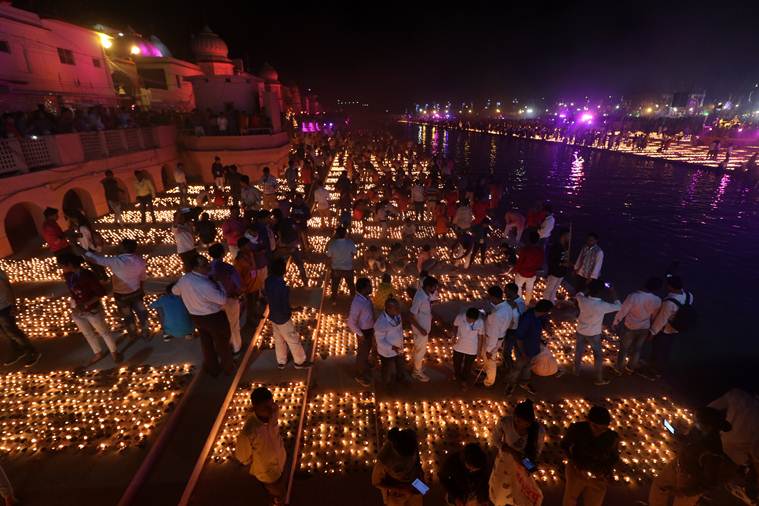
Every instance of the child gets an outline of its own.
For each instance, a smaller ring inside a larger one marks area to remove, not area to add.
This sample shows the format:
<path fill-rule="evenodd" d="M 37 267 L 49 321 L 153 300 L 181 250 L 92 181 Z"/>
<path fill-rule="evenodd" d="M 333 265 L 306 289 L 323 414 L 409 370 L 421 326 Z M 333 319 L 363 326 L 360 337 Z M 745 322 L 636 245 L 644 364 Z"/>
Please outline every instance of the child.
<path fill-rule="evenodd" d="M 374 271 L 376 270 L 382 272 L 386 271 L 386 263 L 379 248 L 375 245 L 370 245 L 368 249 L 364 255 L 365 260 L 370 271 Z"/>
<path fill-rule="evenodd" d="M 412 239 L 416 236 L 417 230 L 416 224 L 410 218 L 406 218 L 402 231 L 402 237 L 405 242 Z"/>
<path fill-rule="evenodd" d="M 215 242 L 216 234 L 216 225 L 211 221 L 208 213 L 203 212 L 196 226 L 196 228 L 201 246 L 205 249 Z"/>
<path fill-rule="evenodd" d="M 379 311 L 383 311 L 385 307 L 385 302 L 390 298 L 394 298 L 395 291 L 391 281 L 392 281 L 391 275 L 388 273 L 384 273 L 381 278 L 381 282 L 377 287 L 374 294 L 374 297 L 372 297 L 375 310 Z"/>
<path fill-rule="evenodd" d="M 429 244 L 424 244 L 419 252 L 417 262 L 417 272 L 428 271 L 428 272 L 437 265 L 437 260 L 433 258 L 434 252 L 432 248 Z"/>
<path fill-rule="evenodd" d="M 166 343 L 175 337 L 184 337 L 191 340 L 194 329 L 189 313 L 180 297 L 172 293 L 172 289 L 175 283 L 171 283 L 166 288 L 166 293 L 153 302 L 149 307 L 158 311 L 163 333 L 163 339 Z"/>
<path fill-rule="evenodd" d="M 457 316 L 453 324 L 456 328 L 457 333 L 456 337 L 456 341 L 453 347 L 454 379 L 461 384 L 462 389 L 467 390 L 471 369 L 475 359 L 482 347 L 484 332 L 484 326 L 480 311 L 475 308 L 469 308 L 466 312 Z"/>

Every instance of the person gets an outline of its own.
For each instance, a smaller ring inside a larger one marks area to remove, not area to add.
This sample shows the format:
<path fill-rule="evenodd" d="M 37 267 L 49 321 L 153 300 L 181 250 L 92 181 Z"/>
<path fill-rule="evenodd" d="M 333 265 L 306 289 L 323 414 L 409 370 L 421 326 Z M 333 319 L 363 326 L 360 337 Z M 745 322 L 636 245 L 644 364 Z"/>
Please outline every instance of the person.
<path fill-rule="evenodd" d="M 456 340 L 453 346 L 454 379 L 459 382 L 463 389 L 467 389 L 470 378 L 471 368 L 477 356 L 482 348 L 482 344 L 484 332 L 484 325 L 483 321 L 480 317 L 480 311 L 476 308 L 470 307 L 463 313 L 458 314 L 454 320 L 453 325 L 456 329 Z"/>
<path fill-rule="evenodd" d="M 170 283 L 165 289 L 165 293 L 148 306 L 158 312 L 162 330 L 162 337 L 165 343 L 174 338 L 183 337 L 191 339 L 194 331 L 190 315 L 179 296 L 172 294 L 174 283 Z"/>
<path fill-rule="evenodd" d="M 505 239 L 513 244 L 520 244 L 523 233 L 526 227 L 526 218 L 519 212 L 513 210 L 507 212 L 504 218 L 506 224 L 503 233 L 504 240 Z M 513 229 L 515 235 L 513 239 L 510 239 L 510 234 Z"/>
<path fill-rule="evenodd" d="M 237 256 L 237 241 L 244 235 L 246 227 L 245 221 L 240 215 L 240 208 L 235 204 L 230 207 L 230 216 L 222 223 L 222 235 L 223 235 L 227 250 L 229 251 L 233 258 Z"/>
<path fill-rule="evenodd" d="M 378 453 L 372 472 L 372 485 L 380 490 L 384 506 L 421 506 L 423 502 L 423 495 L 411 484 L 418 479 L 423 481 L 424 476 L 419 455 L 417 436 L 413 429 L 401 429 L 394 427 L 388 432 L 386 441 Z"/>
<path fill-rule="evenodd" d="M 603 356 L 602 343 L 603 321 L 605 314 L 621 310 L 621 303 L 617 298 L 616 293 L 612 287 L 611 292 L 615 302 L 610 303 L 599 298 L 605 286 L 601 280 L 594 279 L 587 284 L 586 293 L 578 292 L 575 297 L 579 310 L 577 321 L 575 353 L 573 371 L 575 376 L 579 376 L 582 359 L 588 342 L 593 352 L 594 362 L 595 386 L 602 386 L 610 382 L 603 377 Z"/>
<path fill-rule="evenodd" d="M 93 352 L 93 356 L 85 366 L 92 365 L 105 357 L 105 353 L 97 337 L 98 334 L 105 343 L 114 363 L 122 362 L 122 355 L 118 350 L 110 328 L 105 320 L 105 314 L 101 299 L 107 294 L 94 273 L 82 267 L 83 258 L 72 253 L 64 253 L 58 257 L 57 262 L 63 273 L 63 277 L 71 297 L 72 319 L 86 340 Z"/>
<path fill-rule="evenodd" d="M 213 188 L 212 186 L 204 186 L 198 193 L 195 199 L 195 203 L 197 207 L 201 208 L 210 202 L 212 192 Z"/>
<path fill-rule="evenodd" d="M 436 237 L 441 238 L 447 235 L 449 228 L 449 222 L 447 214 L 447 208 L 444 201 L 439 201 L 436 206 L 433 214 L 434 228 Z"/>
<path fill-rule="evenodd" d="M 485 387 L 491 387 L 495 383 L 497 370 L 498 358 L 498 353 L 502 349 L 505 337 L 513 318 L 513 309 L 509 303 L 503 299 L 503 291 L 499 286 L 495 285 L 489 288 L 487 292 L 487 298 L 492 308 L 485 318 L 484 332 L 485 334 L 485 343 L 483 347 L 484 359 L 484 364 L 486 375 L 485 379 L 483 383 Z"/>
<path fill-rule="evenodd" d="M 388 388 L 392 388 L 393 382 L 406 382 L 403 351 L 403 331 L 400 306 L 397 300 L 391 297 L 385 301 L 384 309 L 374 324 L 373 331 L 377 352 L 381 363 L 383 384 Z"/>
<path fill-rule="evenodd" d="M 250 178 L 246 175 L 240 175 L 240 198 L 244 210 L 248 212 L 260 209 L 262 201 L 262 197 L 261 193 L 256 186 L 250 184 Z"/>
<path fill-rule="evenodd" d="M 211 172 L 215 187 L 220 188 L 224 186 L 224 178 L 225 172 L 224 167 L 219 156 L 215 156 L 214 161 L 211 167 Z"/>
<path fill-rule="evenodd" d="M 185 272 L 189 272 L 192 268 L 193 261 L 198 254 L 195 245 L 195 241 L 192 230 L 192 224 L 188 222 L 184 214 L 180 211 L 176 211 L 174 215 L 174 220 L 171 229 L 175 241 L 177 252 L 182 261 L 183 267 Z"/>
<path fill-rule="evenodd" d="M 355 293 L 354 278 L 354 259 L 357 249 L 355 243 L 346 237 L 347 233 L 346 229 L 339 226 L 336 230 L 335 237 L 329 241 L 326 250 L 326 255 L 330 259 L 331 279 L 331 300 L 333 305 L 335 305 L 339 286 L 342 279 L 345 279 L 347 285 L 351 295 Z"/>
<path fill-rule="evenodd" d="M 677 315 L 684 307 L 693 305 L 693 294 L 684 290 L 682 280 L 679 276 L 671 275 L 666 277 L 665 286 L 667 293 L 655 318 L 652 323 L 648 339 L 653 339 L 652 345 L 654 369 L 653 374 L 644 373 L 644 377 L 651 379 L 658 379 L 668 370 L 670 354 L 675 337 L 679 335 L 681 331 L 686 329 L 678 328 L 675 319 Z"/>
<path fill-rule="evenodd" d="M 489 502 L 489 495 L 488 482 L 491 471 L 485 451 L 476 443 L 468 443 L 460 450 L 453 453 L 448 456 L 441 467 L 439 479 L 445 491 L 447 504 L 458 506 L 487 506 Z"/>
<path fill-rule="evenodd" d="M 489 482 L 489 499 L 496 506 L 505 506 L 514 504 L 511 486 L 514 480 L 511 476 L 515 466 L 508 466 L 508 459 L 516 461 L 517 465 L 521 464 L 525 458 L 537 466 L 545 444 L 546 432 L 544 426 L 536 419 L 533 402 L 528 399 L 515 405 L 512 415 L 506 415 L 500 419 L 492 433 L 491 445 L 497 449 L 497 454 Z"/>
<path fill-rule="evenodd" d="M 388 298 L 395 298 L 395 290 L 392 284 L 392 278 L 390 273 L 382 273 L 381 281 L 376 289 L 373 299 L 373 303 L 375 311 L 380 311 L 384 310 L 385 302 Z"/>
<path fill-rule="evenodd" d="M 149 210 L 153 224 L 156 222 L 153 199 L 154 199 L 156 191 L 152 181 L 147 177 L 143 171 L 138 170 L 134 172 L 136 180 L 134 184 L 137 203 L 139 204 L 141 216 L 141 223 L 146 224 L 146 212 Z"/>
<path fill-rule="evenodd" d="M 675 433 L 676 447 L 676 457 L 661 470 L 651 484 L 648 499 L 649 506 L 696 506 L 705 493 L 725 483 L 730 476 L 736 471 L 736 467 L 724 453 L 721 440 L 721 433 L 730 433 L 732 426 L 726 419 L 725 412 L 711 407 L 701 407 L 695 411 L 695 424 L 683 437 Z"/>
<path fill-rule="evenodd" d="M 534 395 L 537 390 L 529 383 L 533 361 L 541 350 L 541 338 L 543 329 L 546 324 L 547 318 L 553 308 L 553 303 L 544 299 L 538 302 L 535 307 L 524 312 L 519 318 L 518 325 L 515 333 L 517 358 L 507 380 L 506 395 L 510 395 L 518 385 L 528 393 Z"/>
<path fill-rule="evenodd" d="M 405 241 L 411 241 L 416 237 L 417 233 L 417 225 L 412 221 L 410 217 L 404 220 L 404 224 L 402 230 L 402 239 Z"/>
<path fill-rule="evenodd" d="M 412 328 L 413 343 L 413 372 L 412 377 L 421 382 L 429 382 L 429 377 L 423 372 L 423 364 L 426 353 L 429 336 L 432 324 L 432 315 L 431 304 L 437 299 L 436 292 L 438 288 L 438 283 L 437 279 L 431 276 L 426 276 L 422 282 L 422 287 L 415 292 L 410 309 L 410 320 Z"/>
<path fill-rule="evenodd" d="M 230 329 L 230 342 L 233 354 L 240 353 L 242 345 L 240 327 L 240 298 L 242 294 L 241 278 L 237 270 L 230 264 L 224 261 L 225 251 L 224 246 L 219 243 L 214 243 L 208 250 L 209 255 L 212 259 L 210 266 L 210 273 L 209 278 L 221 286 L 224 291 L 227 298 L 223 308 L 228 320 Z"/>
<path fill-rule="evenodd" d="M 386 269 L 386 263 L 378 246 L 376 245 L 369 245 L 368 249 L 364 254 L 364 259 L 366 263 L 367 267 L 370 272 L 375 271 L 384 272 Z"/>
<path fill-rule="evenodd" d="M 278 246 L 277 255 L 285 258 L 289 257 L 298 270 L 303 286 L 308 286 L 309 281 L 302 255 L 301 247 L 299 237 L 292 219 L 285 216 L 281 209 L 273 209 L 271 216 L 270 226 L 276 236 Z"/>
<path fill-rule="evenodd" d="M 576 506 L 581 496 L 584 506 L 599 506 L 603 504 L 607 488 L 612 475 L 613 468 L 619 459 L 619 435 L 609 428 L 611 416 L 606 407 L 594 406 L 589 409 L 586 421 L 571 423 L 560 443 L 569 461 L 565 464 L 565 485 L 562 506 Z"/>
<path fill-rule="evenodd" d="M 242 175 L 238 171 L 237 165 L 233 164 L 228 167 L 227 174 L 227 182 L 229 186 L 230 190 L 230 194 L 232 198 L 232 204 L 236 206 L 241 202 L 242 183 L 241 181 Z"/>
<path fill-rule="evenodd" d="M 569 273 L 572 266 L 570 259 L 570 253 L 569 249 L 571 238 L 571 232 L 567 229 L 563 229 L 558 234 L 558 238 L 551 243 L 548 249 L 548 256 L 547 260 L 548 268 L 548 274 L 543 298 L 556 304 L 556 294 L 565 276 Z"/>
<path fill-rule="evenodd" d="M 599 278 L 604 258 L 604 253 L 598 244 L 598 235 L 591 232 L 587 236 L 585 245 L 582 248 L 574 265 L 574 270 L 579 282 L 578 290 L 583 288 L 591 280 Z"/>
<path fill-rule="evenodd" d="M 620 340 L 616 366 L 613 370 L 620 376 L 623 372 L 633 374 L 637 368 L 641 352 L 648 336 L 652 321 L 660 309 L 661 303 L 661 298 L 654 294 L 662 288 L 663 282 L 659 277 L 651 277 L 645 284 L 644 288 L 627 296 L 620 309 L 615 316 L 612 326 L 618 329 Z M 629 356 L 629 363 L 625 362 Z"/>
<path fill-rule="evenodd" d="M 172 294 L 180 296 L 189 313 L 199 336 L 203 355 L 203 371 L 214 377 L 218 376 L 220 372 L 231 375 L 234 369 L 234 364 L 230 342 L 230 330 L 228 320 L 223 310 L 228 298 L 222 288 L 209 278 L 210 266 L 206 257 L 202 255 L 196 255 L 190 264 L 191 270 L 183 275 L 176 283 L 172 289 Z"/>
<path fill-rule="evenodd" d="M 63 231 L 58 223 L 59 213 L 55 208 L 48 207 L 43 211 L 44 219 L 41 228 L 41 233 L 50 250 L 54 255 L 59 256 L 63 254 L 71 252 L 71 246 Z"/>
<path fill-rule="evenodd" d="M 311 215 L 309 207 L 301 193 L 295 193 L 294 199 L 290 211 L 290 217 L 296 232 L 298 236 L 298 240 L 303 251 L 307 250 L 309 245 L 307 231 L 308 233 L 308 221 Z"/>
<path fill-rule="evenodd" d="M 274 401 L 272 392 L 265 387 L 256 387 L 251 393 L 251 399 L 252 413 L 245 422 L 241 431 L 237 438 L 235 448 L 235 457 L 240 463 L 249 467 L 249 473 L 257 480 L 262 483 L 272 499 L 274 506 L 283 504 L 286 488 L 284 471 L 287 458 L 283 439 L 280 432 L 279 423 L 279 410 L 277 405 Z"/>
<path fill-rule="evenodd" d="M 438 261 L 434 256 L 434 250 L 430 244 L 424 244 L 420 249 L 418 253 L 416 265 L 417 271 L 420 273 L 424 271 L 429 272 L 437 265 Z"/>
<path fill-rule="evenodd" d="M 116 179 L 112 170 L 105 170 L 105 177 L 100 182 L 104 189 L 105 198 L 110 210 L 114 213 L 114 222 L 118 224 L 123 224 L 122 211 L 122 196 L 124 192 L 120 187 L 118 182 Z"/>
<path fill-rule="evenodd" d="M 733 388 L 709 404 L 710 407 L 724 412 L 726 420 L 732 425 L 732 431 L 720 433 L 723 450 L 736 466 L 740 466 L 746 470 L 746 489 L 747 495 L 755 500 L 759 491 L 759 433 L 756 429 L 759 425 L 759 396 L 740 389 Z"/>
<path fill-rule="evenodd" d="M 452 220 L 452 224 L 457 234 L 460 234 L 469 230 L 474 219 L 471 207 L 469 205 L 469 200 L 463 198 L 459 203 L 454 216 Z"/>
<path fill-rule="evenodd" d="M 414 212 L 417 220 L 421 220 L 423 214 L 425 203 L 425 193 L 424 188 L 420 180 L 416 180 L 411 188 L 411 195 L 414 208 Z"/>
<path fill-rule="evenodd" d="M 177 162 L 173 171 L 174 181 L 177 187 L 179 193 L 180 199 L 179 198 L 180 205 L 184 205 L 187 201 L 188 193 L 188 185 L 186 173 L 182 162 Z"/>
<path fill-rule="evenodd" d="M 323 181 L 317 181 L 313 194 L 314 198 L 316 214 L 320 217 L 321 228 L 326 227 L 329 223 L 328 219 L 330 214 L 330 206 L 329 202 L 330 198 L 330 193 L 324 186 Z"/>
<path fill-rule="evenodd" d="M 107 256 L 92 252 L 84 252 L 84 258 L 100 266 L 109 268 L 112 272 L 113 294 L 117 307 L 123 318 L 125 327 L 132 341 L 138 337 L 135 315 L 140 324 L 140 334 L 143 339 L 149 340 L 151 336 L 147 310 L 144 303 L 144 293 L 143 284 L 147 276 L 147 265 L 143 258 L 137 254 L 137 241 L 128 238 L 122 240 L 120 244 L 120 253 L 115 256 Z"/>
<path fill-rule="evenodd" d="M 9 366 L 13 365 L 19 361 L 22 361 L 24 367 L 31 367 L 37 363 L 41 357 L 41 353 L 33 346 L 28 337 L 18 326 L 16 320 L 17 309 L 16 304 L 16 298 L 8 276 L 4 270 L 0 269 L 0 332 L 8 341 L 11 347 L 12 355 L 2 362 L 4 366 Z"/>
<path fill-rule="evenodd" d="M 506 337 L 504 343 L 503 352 L 504 364 L 510 367 L 513 363 L 513 355 L 517 345 L 516 332 L 519 322 L 520 317 L 526 310 L 526 305 L 523 298 L 519 294 L 519 290 L 516 284 L 512 282 L 505 285 L 505 297 L 507 301 L 512 309 L 512 316 L 510 325 L 506 333 Z"/>
<path fill-rule="evenodd" d="M 539 244 L 546 246 L 550 238 L 555 226 L 555 218 L 553 214 L 553 206 L 546 202 L 543 207 L 544 216 L 537 229 L 539 236 Z"/>
<path fill-rule="evenodd" d="M 285 282 L 286 262 L 281 258 L 276 258 L 271 263 L 271 273 L 266 279 L 264 287 L 264 294 L 269 305 L 269 313 L 268 317 L 272 324 L 276 358 L 279 370 L 284 369 L 287 363 L 289 349 L 296 369 L 303 369 L 312 366 L 311 362 L 307 359 L 304 349 L 292 320 L 292 309 L 290 305 L 290 298 L 289 289 Z"/>
<path fill-rule="evenodd" d="M 269 167 L 263 167 L 262 176 L 259 182 L 263 196 L 263 207 L 268 210 L 270 210 L 276 207 L 277 189 L 277 178 L 271 175 Z"/>
<path fill-rule="evenodd" d="M 207 249 L 210 245 L 214 243 L 216 239 L 216 227 L 215 222 L 211 221 L 209 213 L 205 212 L 201 214 L 201 216 L 196 225 L 199 241 L 202 247 Z"/>
<path fill-rule="evenodd" d="M 517 257 L 517 261 L 513 268 L 515 282 L 519 290 L 520 295 L 523 295 L 526 304 L 529 304 L 532 298 L 533 290 L 538 270 L 542 267 L 544 260 L 544 251 L 542 247 L 538 245 L 538 241 L 539 237 L 537 231 L 531 229 L 526 232 L 527 244 L 518 250 Z"/>
<path fill-rule="evenodd" d="M 347 320 L 347 326 L 357 337 L 356 366 L 356 373 L 355 380 L 364 387 L 371 386 L 371 378 L 369 356 L 372 349 L 377 349 L 374 337 L 374 313 L 370 297 L 372 290 L 371 280 L 363 276 L 356 281 L 356 293 L 351 303 L 349 314 Z"/>
<path fill-rule="evenodd" d="M 234 266 L 240 276 L 244 303 L 242 308 L 241 325 L 252 319 L 252 316 L 261 312 L 261 308 L 259 302 L 259 296 L 264 285 L 268 264 L 264 258 L 264 266 L 261 270 L 260 276 L 257 266 L 257 255 L 251 248 L 251 242 L 246 235 L 238 240 L 238 253 L 234 260 Z"/>

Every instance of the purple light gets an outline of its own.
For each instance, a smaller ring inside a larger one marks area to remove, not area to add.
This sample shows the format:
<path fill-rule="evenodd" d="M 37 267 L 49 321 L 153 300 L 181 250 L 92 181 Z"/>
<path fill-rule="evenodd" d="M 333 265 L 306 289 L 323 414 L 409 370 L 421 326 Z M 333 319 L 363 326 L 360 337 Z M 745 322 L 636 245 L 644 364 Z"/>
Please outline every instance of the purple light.
<path fill-rule="evenodd" d="M 564 113 L 560 113 L 559 116 L 559 118 L 565 119 L 568 116 Z"/>
<path fill-rule="evenodd" d="M 593 119 L 593 115 L 589 113 L 585 113 L 581 115 L 581 121 L 584 122 L 590 123 Z"/>

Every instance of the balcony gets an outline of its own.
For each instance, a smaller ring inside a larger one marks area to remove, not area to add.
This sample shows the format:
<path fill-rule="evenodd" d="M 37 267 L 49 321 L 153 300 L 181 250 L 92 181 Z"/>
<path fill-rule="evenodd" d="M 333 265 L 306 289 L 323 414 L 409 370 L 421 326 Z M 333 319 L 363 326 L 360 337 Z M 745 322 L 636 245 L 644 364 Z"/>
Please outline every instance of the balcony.
<path fill-rule="evenodd" d="M 142 127 L 135 128 L 40 136 L 31 136 L 22 138 L 0 139 L 0 177 L 52 167 L 74 164 L 156 148 L 163 145 L 158 138 L 158 129 L 174 127 Z"/>

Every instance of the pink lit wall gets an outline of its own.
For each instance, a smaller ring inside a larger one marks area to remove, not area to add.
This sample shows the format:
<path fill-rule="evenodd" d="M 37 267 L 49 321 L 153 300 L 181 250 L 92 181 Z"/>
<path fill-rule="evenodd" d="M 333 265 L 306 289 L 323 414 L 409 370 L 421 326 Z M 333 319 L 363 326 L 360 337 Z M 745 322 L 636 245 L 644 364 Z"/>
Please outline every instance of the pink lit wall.
<path fill-rule="evenodd" d="M 42 19 L 35 14 L 15 8 L 6 3 L 0 3 L 0 41 L 8 42 L 9 52 L 0 51 L 0 79 L 10 90 L 0 94 L 0 110 L 12 110 L 23 108 L 27 104 L 41 103 L 44 97 L 60 97 L 61 102 L 75 104 L 115 104 L 116 98 L 108 68 L 98 36 L 94 31 L 56 20 Z M 62 63 L 58 48 L 72 52 L 73 63 Z"/>
<path fill-rule="evenodd" d="M 236 109 L 251 112 L 257 111 L 260 105 L 259 88 L 259 80 L 256 76 L 249 75 L 223 76 L 201 76 L 189 78 L 194 90 L 196 107 L 201 110 L 210 109 L 214 112 L 222 112 L 229 103 Z"/>

